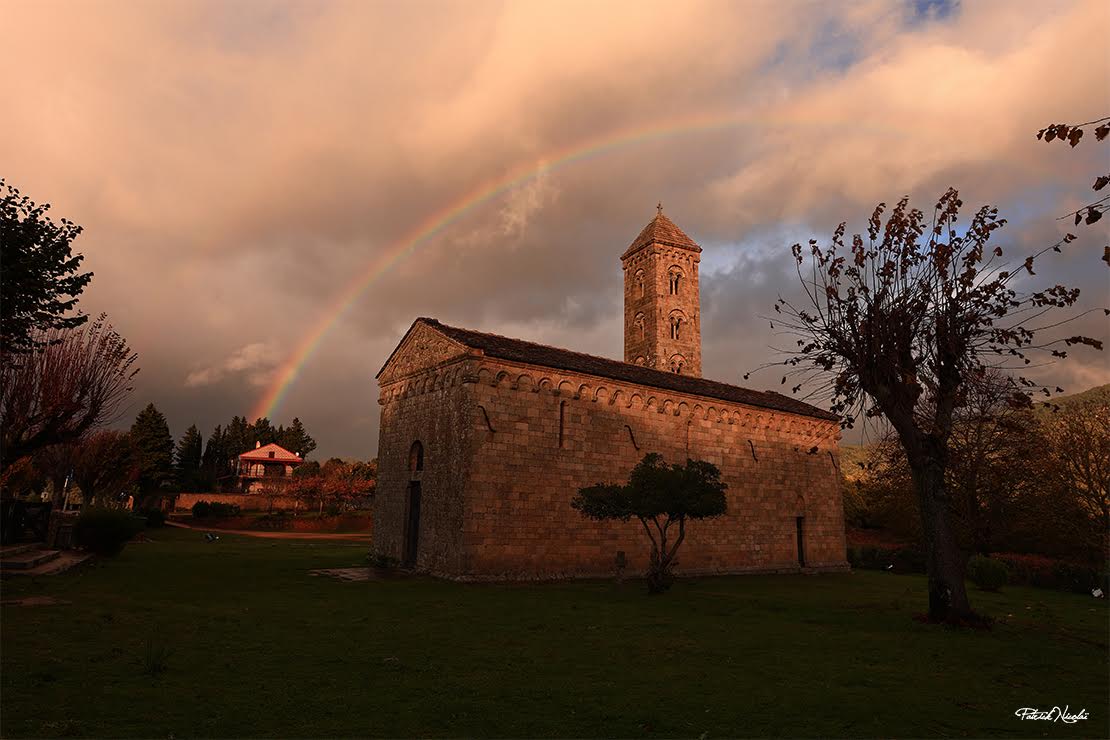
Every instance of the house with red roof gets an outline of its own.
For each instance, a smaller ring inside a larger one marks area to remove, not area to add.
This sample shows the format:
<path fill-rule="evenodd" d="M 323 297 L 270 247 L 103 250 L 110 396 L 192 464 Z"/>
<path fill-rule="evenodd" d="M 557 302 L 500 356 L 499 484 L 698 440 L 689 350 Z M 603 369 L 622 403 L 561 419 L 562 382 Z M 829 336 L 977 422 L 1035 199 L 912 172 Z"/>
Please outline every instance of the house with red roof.
<path fill-rule="evenodd" d="M 238 455 L 236 474 L 239 480 L 241 488 L 244 492 L 252 493 L 260 491 L 265 483 L 287 479 L 291 477 L 294 469 L 304 462 L 303 458 L 275 443 L 264 445 L 256 442 L 256 449 Z"/>

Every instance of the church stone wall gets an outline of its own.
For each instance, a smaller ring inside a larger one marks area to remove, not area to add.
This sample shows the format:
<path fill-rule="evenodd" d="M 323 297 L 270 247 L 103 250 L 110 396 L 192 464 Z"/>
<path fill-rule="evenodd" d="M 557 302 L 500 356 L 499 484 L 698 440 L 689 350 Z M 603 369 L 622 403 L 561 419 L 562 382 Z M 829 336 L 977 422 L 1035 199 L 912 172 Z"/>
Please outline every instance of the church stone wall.
<path fill-rule="evenodd" d="M 797 571 L 796 517 L 803 516 L 807 568 L 834 569 L 846 568 L 836 423 L 576 374 L 487 359 L 468 359 L 462 382 L 467 401 L 457 405 L 472 412 L 458 427 L 466 430 L 470 447 L 461 524 L 463 556 L 457 576 L 468 578 L 532 578 L 613 574 L 618 550 L 625 553 L 630 574 L 646 570 L 649 544 L 639 522 L 603 523 L 588 521 L 569 507 L 577 488 L 599 482 L 624 482 L 633 466 L 648 452 L 659 452 L 670 462 L 699 457 L 718 465 L 727 484 L 728 515 L 711 521 L 691 522 L 678 556 L 680 573 L 731 573 L 753 571 Z"/>
<path fill-rule="evenodd" d="M 410 375 L 382 385 L 379 402 L 382 406 L 378 458 L 378 476 L 374 502 L 374 552 L 401 560 L 410 482 L 417 480 L 421 483 L 421 512 L 417 569 L 447 576 L 463 569 L 462 548 L 464 485 L 469 468 L 471 407 L 468 394 L 461 383 L 460 362 Z M 423 446 L 423 471 L 412 471 L 410 464 L 410 451 L 417 440 Z M 429 356 L 429 363 L 439 358 Z"/>

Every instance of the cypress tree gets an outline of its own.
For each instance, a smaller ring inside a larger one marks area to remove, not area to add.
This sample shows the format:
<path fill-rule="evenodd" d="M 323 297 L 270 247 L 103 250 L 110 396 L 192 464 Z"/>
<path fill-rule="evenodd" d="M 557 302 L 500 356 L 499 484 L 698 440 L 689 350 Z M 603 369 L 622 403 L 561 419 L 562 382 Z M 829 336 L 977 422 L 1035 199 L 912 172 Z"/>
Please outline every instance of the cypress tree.
<path fill-rule="evenodd" d="M 191 425 L 178 443 L 176 451 L 176 470 L 178 485 L 185 491 L 193 491 L 198 487 L 201 477 L 201 471 L 203 440 L 195 425 Z"/>
<path fill-rule="evenodd" d="M 136 510 L 141 510 L 141 497 L 151 493 L 155 493 L 172 483 L 174 471 L 174 443 L 165 416 L 151 403 L 140 412 L 130 430 L 130 435 L 135 454 L 138 471 L 137 483 L 140 496 L 135 500 Z"/>

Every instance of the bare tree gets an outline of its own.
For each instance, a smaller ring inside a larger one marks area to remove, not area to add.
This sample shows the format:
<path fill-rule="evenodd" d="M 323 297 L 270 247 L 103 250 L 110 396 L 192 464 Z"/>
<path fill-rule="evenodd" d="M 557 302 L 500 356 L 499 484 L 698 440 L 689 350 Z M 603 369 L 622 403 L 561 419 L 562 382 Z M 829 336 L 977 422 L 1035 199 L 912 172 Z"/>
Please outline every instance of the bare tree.
<path fill-rule="evenodd" d="M 1048 443 L 1046 451 L 1050 461 L 1049 471 L 1056 479 L 1063 493 L 1074 498 L 1098 524 L 1099 542 L 1104 557 L 1110 558 L 1110 405 L 1105 400 L 1091 399 L 1067 407 L 1045 421 L 1044 430 Z"/>
<path fill-rule="evenodd" d="M 90 505 L 97 496 L 120 493 L 123 488 L 137 479 L 138 470 L 128 433 L 116 430 L 97 430 L 87 435 L 72 446 L 76 449 L 73 458 L 73 481 L 80 489 L 84 505 Z"/>
<path fill-rule="evenodd" d="M 1038 484 L 1037 477 L 1029 462 L 1036 456 L 1039 436 L 1035 431 L 1036 423 L 1029 406 L 1018 403 L 1012 392 L 1012 380 L 991 371 L 982 379 L 967 383 L 964 403 L 957 408 L 949 445 L 950 455 L 947 478 L 950 494 L 950 505 L 965 551 L 986 554 L 994 553 Z"/>
<path fill-rule="evenodd" d="M 774 307 L 786 332 L 797 339 L 796 347 L 779 364 L 788 369 L 781 381 L 796 380 L 795 392 L 814 381 L 849 427 L 858 414 L 886 417 L 904 449 L 916 492 L 926 550 L 930 618 L 934 620 L 975 619 L 964 586 L 962 555 L 951 519 L 947 473 L 950 457 L 950 441 L 958 407 L 966 402 L 969 380 L 983 377 L 990 369 L 1010 369 L 1009 361 L 1026 367 L 1039 352 L 1062 358 L 1068 345 L 1081 344 L 1101 349 L 1101 342 L 1080 335 L 1044 341 L 1039 334 L 1063 323 L 1045 315 L 1075 305 L 1080 290 L 1058 285 L 1039 291 L 1024 290 L 1022 275 L 1033 275 L 1037 258 L 1074 240 L 1072 234 L 1026 258 L 1017 269 L 1004 264 L 1002 247 L 990 247 L 991 236 L 1006 223 L 994 208 L 983 206 L 965 227 L 956 222 L 963 202 L 952 188 L 938 200 L 931 221 L 903 197 L 883 223 L 884 203 L 874 209 L 866 236 L 855 234 L 849 247 L 845 243 L 845 223 L 836 228 L 830 247 L 823 249 L 812 239 L 807 250 L 792 246 L 806 303 L 797 306 L 781 297 Z M 1026 405 L 1035 382 L 1017 377 L 1011 387 L 1011 398 Z"/>
<path fill-rule="evenodd" d="M 94 321 L 76 329 L 52 329 L 42 333 L 29 352 L 17 355 L 5 354 L 0 363 L 0 467 L 49 446 L 75 441 L 91 429 L 115 420 L 132 388 L 131 382 L 138 371 L 134 366 L 137 357 L 102 314 Z"/>
<path fill-rule="evenodd" d="M 51 485 L 51 500 L 55 508 L 59 508 L 65 503 L 67 484 L 72 483 L 71 477 L 73 473 L 77 453 L 76 442 L 67 442 L 48 446 L 36 450 L 32 456 L 28 456 L 22 459 L 33 459 L 35 464 L 49 481 Z"/>

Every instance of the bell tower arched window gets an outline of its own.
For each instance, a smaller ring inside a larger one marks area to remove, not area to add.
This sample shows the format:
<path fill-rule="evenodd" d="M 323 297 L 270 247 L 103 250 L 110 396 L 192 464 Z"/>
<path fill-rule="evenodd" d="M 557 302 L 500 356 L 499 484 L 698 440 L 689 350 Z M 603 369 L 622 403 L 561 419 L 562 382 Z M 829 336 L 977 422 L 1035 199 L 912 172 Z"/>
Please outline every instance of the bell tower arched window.
<path fill-rule="evenodd" d="M 644 314 L 641 313 L 636 315 L 634 323 L 638 333 L 638 337 L 641 341 L 645 339 L 645 319 Z"/>
<path fill-rule="evenodd" d="M 680 270 L 676 268 L 672 268 L 669 273 L 669 291 L 671 295 L 679 295 L 682 278 L 682 274 Z"/>
<path fill-rule="evenodd" d="M 410 449 L 409 462 L 409 468 L 410 472 L 418 472 L 423 470 L 424 464 L 424 453 L 421 441 L 414 441 Z"/>
<path fill-rule="evenodd" d="M 670 333 L 671 339 L 680 339 L 681 333 L 681 328 L 683 321 L 682 317 L 676 315 L 671 317 L 670 324 L 671 331 Z"/>

